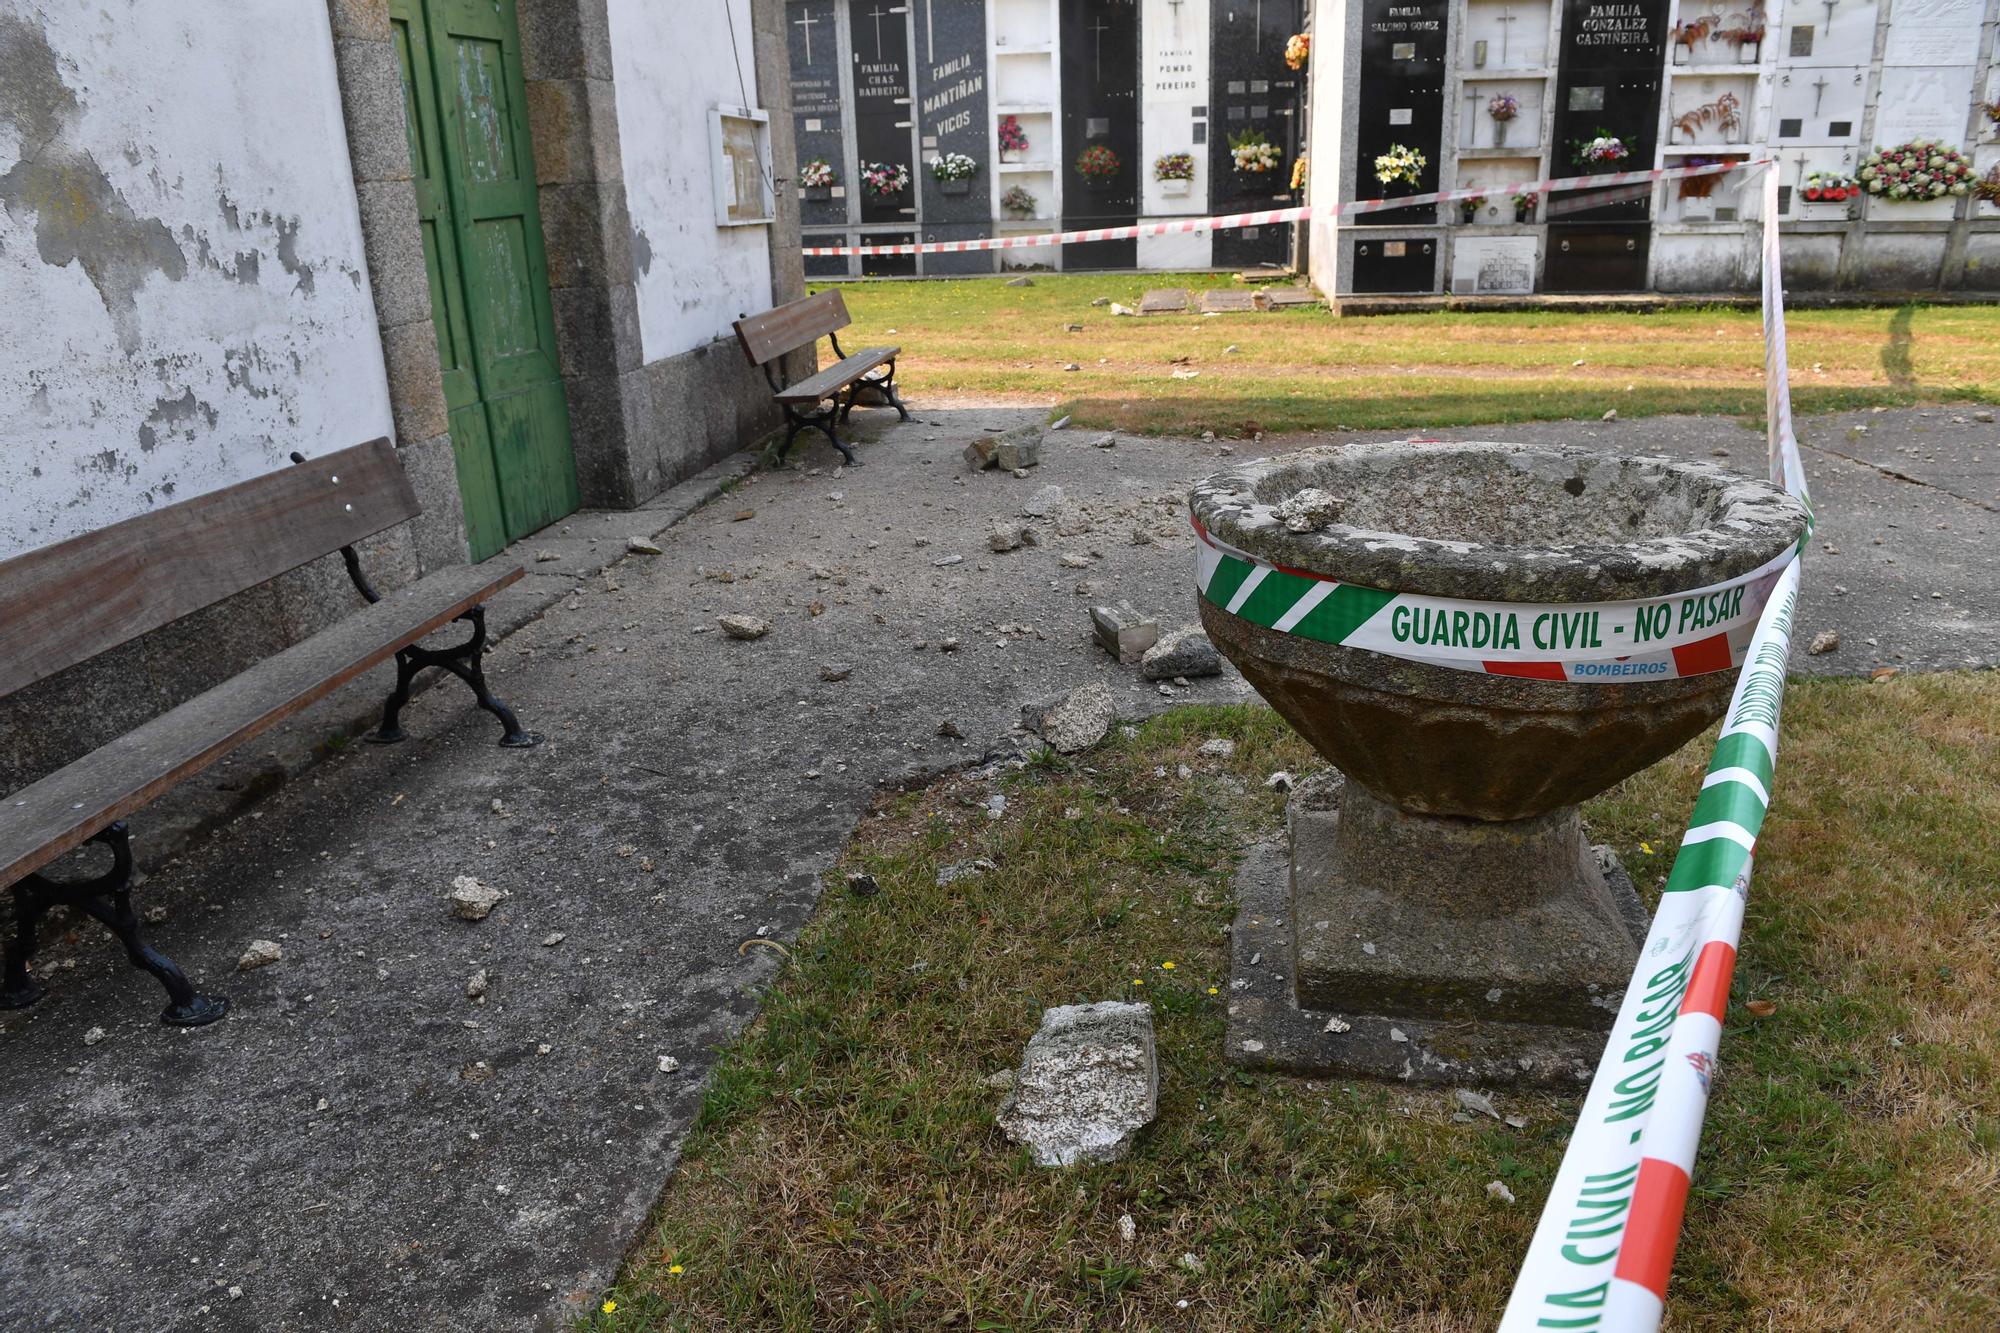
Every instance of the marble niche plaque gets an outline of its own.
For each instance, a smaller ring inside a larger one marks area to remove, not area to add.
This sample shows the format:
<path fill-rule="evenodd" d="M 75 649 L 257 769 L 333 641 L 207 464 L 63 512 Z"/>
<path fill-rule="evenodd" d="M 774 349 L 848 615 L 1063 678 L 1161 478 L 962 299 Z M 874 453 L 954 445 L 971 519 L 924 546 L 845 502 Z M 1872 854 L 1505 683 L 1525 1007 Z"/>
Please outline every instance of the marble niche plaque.
<path fill-rule="evenodd" d="M 1537 242 L 1534 236 L 1484 237 L 1461 237 L 1455 241 L 1451 265 L 1450 289 L 1453 294 L 1529 294 L 1534 290 Z"/>
<path fill-rule="evenodd" d="M 1897 0 L 1885 44 L 1883 62 L 1885 66 L 1937 66 L 1969 64 L 1977 52 L 1984 7 L 1983 0 Z"/>
<path fill-rule="evenodd" d="M 1885 146 L 1921 139 L 1935 139 L 1954 146 L 1963 146 L 1974 75 L 1971 65 L 1952 66 L 1885 66 L 1882 72 L 1878 102 L 1875 140 Z"/>
<path fill-rule="evenodd" d="M 1784 0 L 1779 20 L 1771 20 L 1767 45 L 1775 42 L 1781 68 L 1792 68 L 1800 65 L 1865 67 L 1872 61 L 1877 27 L 1877 7 L 1874 0 L 1793 0 Z M 1897 22 L 1902 22 L 1902 10 L 1897 10 Z"/>
<path fill-rule="evenodd" d="M 1549 5 L 1535 0 L 1471 0 L 1465 8 L 1465 31 L 1460 42 L 1461 73 L 1469 78 L 1484 74 L 1543 69 L 1548 62 Z"/>
<path fill-rule="evenodd" d="M 1774 89 L 1771 136 L 1774 143 L 1783 145 L 1858 144 L 1866 103 L 1866 73 L 1860 69 L 1808 66 L 1788 69 L 1779 75 Z"/>

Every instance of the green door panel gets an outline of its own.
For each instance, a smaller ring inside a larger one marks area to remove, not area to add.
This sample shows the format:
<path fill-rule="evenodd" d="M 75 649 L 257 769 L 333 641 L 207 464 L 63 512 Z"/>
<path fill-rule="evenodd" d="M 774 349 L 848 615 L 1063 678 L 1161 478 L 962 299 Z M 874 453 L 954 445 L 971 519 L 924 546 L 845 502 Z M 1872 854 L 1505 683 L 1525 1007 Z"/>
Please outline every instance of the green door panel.
<path fill-rule="evenodd" d="M 477 560 L 575 510 L 579 501 L 566 405 L 556 350 L 513 0 L 391 0 L 392 23 L 402 68 L 412 158 L 439 353 L 472 555 Z"/>

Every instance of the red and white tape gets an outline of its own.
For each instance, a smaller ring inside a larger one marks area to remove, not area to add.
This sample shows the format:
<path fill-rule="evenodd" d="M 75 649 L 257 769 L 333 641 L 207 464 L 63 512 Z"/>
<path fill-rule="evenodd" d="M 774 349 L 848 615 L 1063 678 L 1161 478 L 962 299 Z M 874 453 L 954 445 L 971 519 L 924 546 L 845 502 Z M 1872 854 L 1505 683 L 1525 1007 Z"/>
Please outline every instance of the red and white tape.
<path fill-rule="evenodd" d="M 1393 199 L 1355 201 L 1318 208 L 1306 206 L 1064 232 L 979 238 L 967 240 L 883 245 L 805 247 L 802 252 L 806 257 L 900 255 L 927 253 L 956 253 L 1038 247 L 1245 228 L 1305 220 L 1315 216 L 1336 217 L 1463 201 L 1495 195 L 1540 195 L 1635 185 L 1769 166 L 1771 159 L 1744 161 L 1556 179 L 1438 192 Z M 1580 201 L 1575 207 L 1589 208 L 1611 200 Z"/>
<path fill-rule="evenodd" d="M 1651 1333 L 1659 1328 L 1717 1058 L 1754 855 L 1775 774 L 1779 720 L 1801 565 L 1795 561 L 1782 572 L 1757 626 L 1706 776 L 1634 974 L 1503 1317 L 1500 1333 L 1550 1329 Z M 1771 478 L 1811 506 L 1791 421 L 1778 232 L 1777 173 L 1768 173 L 1763 188 L 1763 282 L 1769 459 Z"/>

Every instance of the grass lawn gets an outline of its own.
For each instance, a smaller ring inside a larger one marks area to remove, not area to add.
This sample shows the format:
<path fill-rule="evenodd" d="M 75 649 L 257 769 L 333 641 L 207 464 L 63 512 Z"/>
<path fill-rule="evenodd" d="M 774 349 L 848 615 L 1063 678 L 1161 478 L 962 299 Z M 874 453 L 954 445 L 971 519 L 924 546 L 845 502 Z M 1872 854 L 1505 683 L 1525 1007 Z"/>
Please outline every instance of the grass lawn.
<path fill-rule="evenodd" d="M 1035 275 L 1033 287 L 1013 289 L 996 280 L 855 283 L 839 285 L 857 324 L 843 341 L 850 349 L 886 343 L 903 346 L 902 380 L 917 395 L 960 394 L 1058 403 L 1082 426 L 1153 432 L 1215 431 L 1223 436 L 1333 428 L 1398 429 L 1519 421 L 1676 413 L 1763 414 L 1762 339 L 1758 312 L 1707 308 L 1652 313 L 1433 313 L 1340 319 L 1323 310 L 1121 318 L 1089 302 L 1103 296 L 1136 307 L 1143 288 L 1229 286 L 1227 274 Z M 1795 410 L 1804 413 L 1883 405 L 2000 398 L 2000 306 L 1916 306 L 1793 312 L 1787 315 Z M 1175 380 L 1176 369 L 1198 371 L 1196 378 Z"/>
<path fill-rule="evenodd" d="M 883 800 L 837 870 L 873 872 L 879 896 L 849 896 L 839 872 L 753 1028 L 723 1057 L 675 1177 L 594 1330 L 841 1329 L 1488 1329 L 1497 1320 L 1574 1119 L 1576 1098 L 1498 1094 L 1501 1113 L 1526 1115 L 1526 1128 L 1457 1119 L 1448 1093 L 1245 1075 L 1221 1061 L 1232 865 L 1244 845 L 1278 828 L 1283 798 L 1261 786 L 1268 772 L 1314 762 L 1274 713 L 1250 707 L 1178 710 L 1075 760 L 1042 762 L 1004 780 L 1005 816 L 988 821 L 981 806 L 994 787 L 962 778 Z M 1673 1330 L 1991 1330 L 2000 1324 L 2000 674 L 1793 683 L 1776 797 L 1760 851 L 1717 1086 L 1668 1305 Z M 1162 1081 L 1159 1117 L 1126 1163 L 1055 1172 L 1035 1168 L 992 1125 L 1000 1095 L 982 1080 L 1013 1065 L 1047 1004 L 1141 996 L 1156 1005 Z M 1600 799 L 1588 811 L 1595 836 L 1616 845 L 1638 883 L 1657 891 L 1706 762 L 1707 739 Z M 977 855 L 998 868 L 938 888 L 938 867 Z M 1235 739 L 1232 759 L 1199 756 L 1211 736 Z M 1493 1179 L 1509 1183 L 1517 1204 L 1487 1197 Z"/>

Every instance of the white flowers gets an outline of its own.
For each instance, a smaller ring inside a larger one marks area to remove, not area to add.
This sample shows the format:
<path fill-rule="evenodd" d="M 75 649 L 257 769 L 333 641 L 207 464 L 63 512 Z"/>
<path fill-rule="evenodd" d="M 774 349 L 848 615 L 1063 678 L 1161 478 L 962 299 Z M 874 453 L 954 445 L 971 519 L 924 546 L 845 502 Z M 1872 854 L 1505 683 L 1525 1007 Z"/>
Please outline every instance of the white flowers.
<path fill-rule="evenodd" d="M 928 167 L 937 181 L 956 181 L 970 179 L 978 171 L 978 162 L 966 154 L 954 152 L 934 157 Z"/>
<path fill-rule="evenodd" d="M 1283 157 L 1282 151 L 1274 144 L 1267 141 L 1242 144 L 1231 149 L 1234 169 L 1240 172 L 1257 174 L 1274 170 Z"/>
<path fill-rule="evenodd" d="M 1412 186 L 1419 185 L 1421 174 L 1427 165 L 1427 159 L 1420 151 L 1400 144 L 1393 144 L 1387 152 L 1376 157 L 1374 164 L 1376 178 L 1381 185 L 1388 186 L 1399 182 Z"/>

